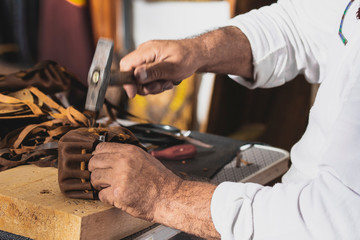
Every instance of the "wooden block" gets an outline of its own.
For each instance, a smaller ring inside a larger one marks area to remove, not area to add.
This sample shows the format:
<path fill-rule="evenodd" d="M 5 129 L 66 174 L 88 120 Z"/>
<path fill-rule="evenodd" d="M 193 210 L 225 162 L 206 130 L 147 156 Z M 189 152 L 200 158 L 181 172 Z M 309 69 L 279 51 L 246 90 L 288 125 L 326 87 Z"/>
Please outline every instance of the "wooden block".
<path fill-rule="evenodd" d="M 152 223 L 135 218 L 120 210 L 96 200 L 79 200 L 66 198 L 60 191 L 58 184 L 58 176 L 56 168 L 42 168 L 30 165 L 26 165 L 5 171 L 0 172 L 0 230 L 13 233 L 35 239 L 62 239 L 66 240 L 79 239 L 120 239 L 132 234 L 152 225 Z"/>

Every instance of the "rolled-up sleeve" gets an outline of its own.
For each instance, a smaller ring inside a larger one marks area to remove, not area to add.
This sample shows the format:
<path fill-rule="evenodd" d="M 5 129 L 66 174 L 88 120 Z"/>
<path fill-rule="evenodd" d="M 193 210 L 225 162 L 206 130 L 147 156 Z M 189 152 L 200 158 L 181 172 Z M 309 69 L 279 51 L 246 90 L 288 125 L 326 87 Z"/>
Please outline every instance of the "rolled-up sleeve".
<path fill-rule="evenodd" d="M 360 235 L 359 211 L 360 201 L 359 195 L 347 187 L 330 171 L 324 170 L 319 177 L 313 180 L 299 184 L 278 184 L 273 187 L 264 187 L 260 185 L 249 183 L 234 183 L 226 182 L 219 185 L 213 195 L 211 206 L 211 211 L 214 224 L 218 232 L 220 233 L 223 240 L 264 239 L 288 240 L 305 239 L 357 239 Z"/>
<path fill-rule="evenodd" d="M 234 80 L 249 88 L 263 87 L 267 88 L 279 86 L 294 78 L 298 74 L 304 74 L 308 81 L 313 83 L 321 81 L 323 66 L 326 62 L 326 52 L 321 49 L 327 47 L 327 41 L 324 41 L 330 34 L 337 33 L 328 28 L 337 25 L 335 16 L 325 11 L 320 12 L 316 10 L 325 7 L 320 1 L 314 1 L 310 2 L 307 0 L 300 1 L 296 0 L 280 0 L 279 2 L 238 16 L 230 20 L 227 24 L 237 27 L 242 30 L 249 40 L 251 46 L 253 58 L 254 73 L 253 77 L 255 81 L 251 82 L 246 80 L 239 76 L 230 75 Z"/>
<path fill-rule="evenodd" d="M 221 232 L 222 239 L 249 239 L 253 233 L 253 217 L 252 208 L 253 200 L 256 194 L 263 186 L 256 184 L 241 184 L 226 182 L 219 185 L 216 189 L 212 197 L 211 210 L 214 224 L 220 234 Z"/>

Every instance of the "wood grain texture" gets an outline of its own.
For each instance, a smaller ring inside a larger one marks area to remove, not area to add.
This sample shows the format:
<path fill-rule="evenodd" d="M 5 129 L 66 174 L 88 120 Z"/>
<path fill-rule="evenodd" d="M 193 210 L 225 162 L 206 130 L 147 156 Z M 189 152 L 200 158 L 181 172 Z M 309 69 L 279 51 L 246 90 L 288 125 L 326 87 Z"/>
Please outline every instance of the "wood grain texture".
<path fill-rule="evenodd" d="M 0 173 L 0 229 L 9 232 L 35 239 L 62 239 L 66 240 L 77 239 L 119 239 L 134 233 L 153 224 L 136 218 L 135 218 L 118 209 L 95 200 L 79 200 L 67 198 L 61 194 L 58 184 L 57 177 L 57 169 L 53 168 L 41 168 L 34 166 L 27 165 L 8 170 Z"/>

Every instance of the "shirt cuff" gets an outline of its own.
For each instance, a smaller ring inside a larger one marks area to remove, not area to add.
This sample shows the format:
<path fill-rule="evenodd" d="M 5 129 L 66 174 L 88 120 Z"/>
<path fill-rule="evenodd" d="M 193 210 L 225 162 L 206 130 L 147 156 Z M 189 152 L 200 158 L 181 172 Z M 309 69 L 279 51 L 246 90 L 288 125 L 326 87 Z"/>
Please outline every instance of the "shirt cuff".
<path fill-rule="evenodd" d="M 211 206 L 211 213 L 213 222 L 216 229 L 220 234 L 222 239 L 250 239 L 253 234 L 253 222 L 252 205 L 253 199 L 256 194 L 262 187 L 261 185 L 252 183 L 245 183 L 223 182 L 216 188 L 212 197 Z"/>

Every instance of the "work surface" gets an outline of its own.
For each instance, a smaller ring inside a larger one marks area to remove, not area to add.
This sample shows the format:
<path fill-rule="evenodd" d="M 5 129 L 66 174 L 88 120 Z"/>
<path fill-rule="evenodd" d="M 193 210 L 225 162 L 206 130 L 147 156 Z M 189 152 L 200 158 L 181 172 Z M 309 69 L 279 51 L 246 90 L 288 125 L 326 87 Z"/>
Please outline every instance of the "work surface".
<path fill-rule="evenodd" d="M 0 230 L 1 230 L 36 239 L 119 239 L 133 234 L 153 224 L 132 217 L 120 210 L 97 201 L 68 199 L 62 195 L 58 186 L 57 177 L 57 168 L 41 168 L 34 166 L 20 166 L 0 173 Z M 258 145 L 244 152 L 244 159 L 253 164 L 248 166 L 235 167 L 235 159 L 224 167 L 211 179 L 215 184 L 224 181 L 250 181 L 263 184 L 281 175 L 287 170 L 288 160 L 288 153 L 279 149 Z"/>
<path fill-rule="evenodd" d="M 120 210 L 95 200 L 79 200 L 66 198 L 61 193 L 58 185 L 57 168 L 42 168 L 28 165 L 15 168 L 0 173 L 0 229 L 9 232 L 36 239 L 62 239 L 66 240 L 73 239 L 101 239 L 119 239 L 151 225 L 151 223 L 138 219 L 134 218 Z"/>

